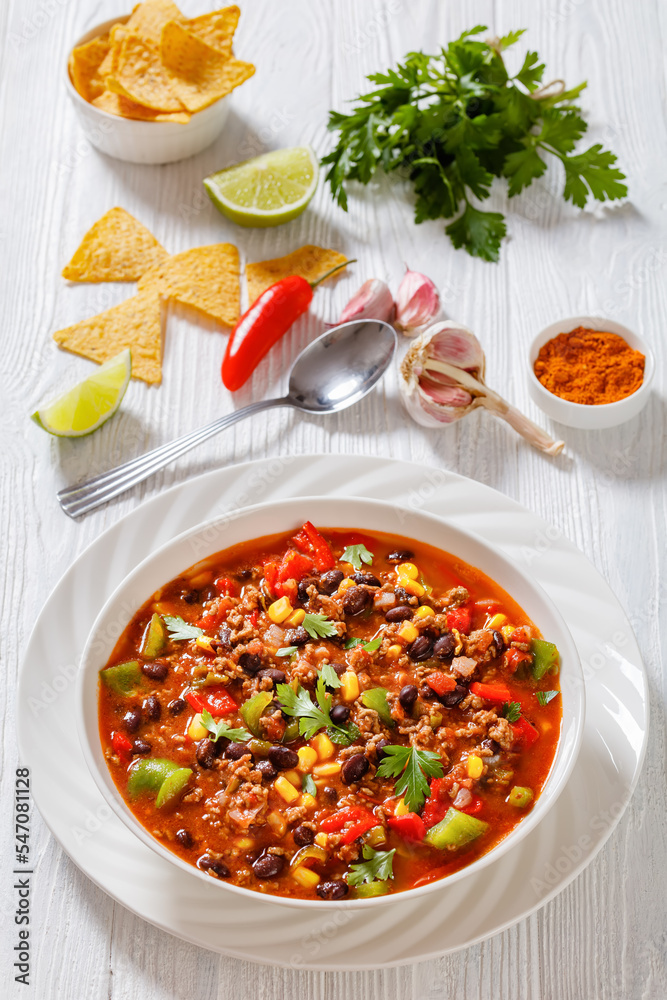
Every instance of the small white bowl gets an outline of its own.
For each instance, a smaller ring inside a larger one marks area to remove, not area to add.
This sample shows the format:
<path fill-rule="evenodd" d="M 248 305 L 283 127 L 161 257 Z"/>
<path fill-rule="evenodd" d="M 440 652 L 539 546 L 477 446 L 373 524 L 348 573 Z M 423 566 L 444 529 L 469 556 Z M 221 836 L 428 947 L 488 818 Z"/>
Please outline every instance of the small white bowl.
<path fill-rule="evenodd" d="M 103 153 L 124 161 L 145 164 L 159 164 L 177 161 L 195 155 L 212 144 L 221 133 L 229 113 L 229 96 L 220 99 L 201 111 L 192 114 L 189 122 L 159 122 L 128 119 L 111 114 L 86 101 L 72 84 L 67 63 L 65 69 L 66 87 L 82 128 L 89 142 Z M 89 31 L 74 43 L 74 48 L 106 33 L 114 24 L 127 22 L 129 14 L 102 23 Z"/>
<path fill-rule="evenodd" d="M 601 317 L 575 316 L 551 324 L 542 330 L 534 339 L 529 350 L 527 375 L 530 396 L 546 415 L 565 425 L 579 429 L 592 430 L 611 428 L 634 418 L 647 403 L 655 367 L 654 356 L 646 342 L 622 324 Z M 580 326 L 585 328 L 613 333 L 622 337 L 633 349 L 638 350 L 645 356 L 644 378 L 641 385 L 633 394 L 615 402 L 597 405 L 575 403 L 557 396 L 544 387 L 535 375 L 534 364 L 543 345 L 561 333 L 570 333 Z"/>
<path fill-rule="evenodd" d="M 194 563 L 232 545 L 265 535 L 297 528 L 307 516 L 320 525 L 383 531 L 431 544 L 458 557 L 487 574 L 515 599 L 547 639 L 557 644 L 561 657 L 562 728 L 555 757 L 548 777 L 534 807 L 502 841 L 471 864 L 441 880 L 400 893 L 401 901 L 428 894 L 477 872 L 498 859 L 533 830 L 556 801 L 574 768 L 581 741 L 585 711 L 585 685 L 576 646 L 562 617 L 540 586 L 516 566 L 515 562 L 477 536 L 458 529 L 442 518 L 375 500 L 353 497 L 341 498 L 307 497 L 262 504 L 233 512 L 184 532 L 158 549 L 135 568 L 109 598 L 93 626 L 81 662 L 77 684 L 77 724 L 84 757 L 97 786 L 112 810 L 140 841 L 170 863 L 217 888 L 223 893 L 258 896 L 255 891 L 214 879 L 165 848 L 136 818 L 120 795 L 109 772 L 102 749 L 98 725 L 98 676 L 111 654 L 119 635 L 149 596 Z M 366 899 L 345 899 L 335 906 L 372 909 L 397 899 L 395 894 Z M 312 909 L 331 909 L 330 902 L 266 895 L 272 902 Z"/>

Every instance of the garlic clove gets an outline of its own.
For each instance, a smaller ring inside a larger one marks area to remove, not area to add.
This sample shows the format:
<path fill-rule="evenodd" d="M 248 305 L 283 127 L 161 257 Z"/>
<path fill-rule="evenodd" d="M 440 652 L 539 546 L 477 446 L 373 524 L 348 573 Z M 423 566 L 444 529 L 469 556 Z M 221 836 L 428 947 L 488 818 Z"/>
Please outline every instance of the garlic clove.
<path fill-rule="evenodd" d="M 380 279 L 375 278 L 367 280 L 350 300 L 341 313 L 340 323 L 365 319 L 375 319 L 389 322 L 392 317 L 394 310 L 394 303 L 390 288 Z"/>
<path fill-rule="evenodd" d="M 418 272 L 407 270 L 397 291 L 396 310 L 396 326 L 402 332 L 408 335 L 413 335 L 421 331 L 427 326 L 442 318 L 443 314 L 439 294 L 435 285 L 430 278 Z"/>

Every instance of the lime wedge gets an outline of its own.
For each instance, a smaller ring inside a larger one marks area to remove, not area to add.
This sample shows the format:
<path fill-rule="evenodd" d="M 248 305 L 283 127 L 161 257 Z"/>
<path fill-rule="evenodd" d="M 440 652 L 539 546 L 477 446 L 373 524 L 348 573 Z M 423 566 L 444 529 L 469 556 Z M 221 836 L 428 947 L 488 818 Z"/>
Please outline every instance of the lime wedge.
<path fill-rule="evenodd" d="M 240 225 L 248 227 L 266 227 L 279 225 L 294 219 L 303 212 L 315 192 L 318 180 L 318 164 L 313 151 L 310 147 L 294 147 L 268 153 L 227 168 L 204 179 L 204 186 L 214 204 L 227 217 Z"/>
<path fill-rule="evenodd" d="M 75 437 L 87 435 L 99 427 L 116 412 L 124 396 L 132 372 L 131 353 L 129 347 L 103 364 L 96 373 L 37 410 L 31 417 L 40 427 L 54 435 L 66 437 Z"/>

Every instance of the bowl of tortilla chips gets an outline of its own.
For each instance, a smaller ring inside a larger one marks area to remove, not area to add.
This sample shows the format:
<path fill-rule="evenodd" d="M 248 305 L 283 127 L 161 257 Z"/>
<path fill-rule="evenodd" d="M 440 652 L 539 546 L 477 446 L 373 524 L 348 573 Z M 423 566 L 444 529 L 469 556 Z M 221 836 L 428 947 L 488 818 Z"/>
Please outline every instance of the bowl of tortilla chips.
<path fill-rule="evenodd" d="M 171 0 L 146 0 L 136 6 L 130 15 L 102 23 L 82 36 L 69 53 L 66 85 L 84 131 L 91 144 L 110 156 L 131 162 L 151 164 L 171 162 L 192 156 L 210 145 L 222 132 L 229 110 L 229 94 L 255 73 L 254 65 L 235 58 L 232 45 L 241 10 L 234 5 L 188 20 Z"/>

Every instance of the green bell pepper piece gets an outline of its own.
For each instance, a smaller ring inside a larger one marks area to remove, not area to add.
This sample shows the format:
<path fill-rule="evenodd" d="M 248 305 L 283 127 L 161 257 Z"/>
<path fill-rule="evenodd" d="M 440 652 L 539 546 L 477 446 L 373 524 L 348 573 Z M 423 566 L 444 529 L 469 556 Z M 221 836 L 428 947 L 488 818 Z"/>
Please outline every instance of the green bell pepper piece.
<path fill-rule="evenodd" d="M 454 808 L 450 807 L 442 821 L 429 829 L 424 839 L 426 843 L 439 849 L 443 849 L 447 847 L 460 847 L 472 841 L 484 833 L 489 828 L 489 824 Z"/>
<path fill-rule="evenodd" d="M 156 798 L 156 807 L 160 808 L 172 802 L 181 792 L 186 785 L 193 772 L 191 768 L 179 768 L 168 776 L 161 785 Z"/>
<path fill-rule="evenodd" d="M 167 630 L 159 614 L 154 613 L 144 633 L 141 650 L 141 654 L 145 659 L 154 660 L 164 648 L 167 641 Z"/>
<path fill-rule="evenodd" d="M 182 769 L 173 761 L 161 758 L 145 758 L 138 761 L 131 767 L 127 788 L 128 794 L 132 799 L 143 793 L 152 793 L 157 794 L 166 780 L 176 772 Z"/>
<path fill-rule="evenodd" d="M 390 888 L 387 882 L 379 881 L 361 884 L 355 888 L 355 898 L 365 898 L 381 896 L 389 893 Z"/>
<path fill-rule="evenodd" d="M 547 672 L 558 672 L 559 660 L 559 653 L 557 647 L 553 643 L 540 639 L 532 639 L 530 644 L 533 655 L 533 661 L 532 670 L 533 676 L 536 680 L 540 680 Z"/>
<path fill-rule="evenodd" d="M 265 692 L 259 692 L 242 704 L 239 710 L 248 728 L 254 736 L 261 737 L 262 735 L 259 725 L 259 721 L 264 711 L 273 699 L 273 694 L 267 691 Z"/>
<path fill-rule="evenodd" d="M 287 723 L 284 734 L 282 739 L 282 743 L 289 743 L 299 738 L 299 724 L 298 719 L 292 719 Z"/>
<path fill-rule="evenodd" d="M 507 800 L 510 805 L 519 808 L 525 808 L 533 801 L 534 794 L 531 788 L 524 786 L 514 786 L 510 792 Z"/>
<path fill-rule="evenodd" d="M 139 688 L 143 686 L 143 677 L 138 660 L 129 661 L 106 668 L 100 671 L 100 679 L 109 689 L 117 694 L 124 695 L 132 694 Z"/>

